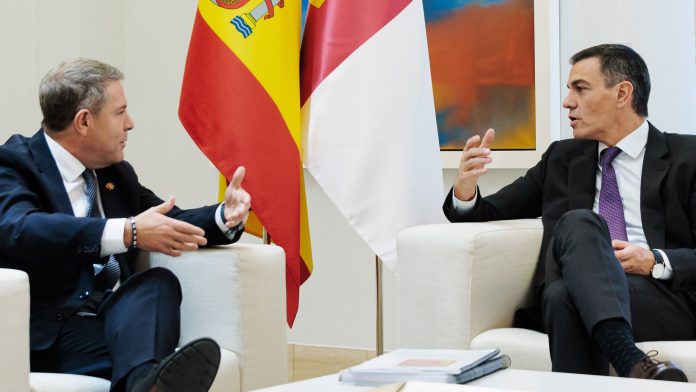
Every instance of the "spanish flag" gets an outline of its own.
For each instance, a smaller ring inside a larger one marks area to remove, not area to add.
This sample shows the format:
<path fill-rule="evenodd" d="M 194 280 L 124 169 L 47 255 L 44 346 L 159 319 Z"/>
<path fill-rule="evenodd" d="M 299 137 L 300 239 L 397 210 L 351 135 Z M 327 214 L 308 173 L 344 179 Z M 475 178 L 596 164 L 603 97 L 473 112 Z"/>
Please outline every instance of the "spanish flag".
<path fill-rule="evenodd" d="M 217 168 L 229 179 L 240 164 L 248 169 L 243 185 L 252 197 L 252 207 L 274 242 L 284 249 L 286 256 L 287 321 L 292 326 L 298 309 L 299 287 L 311 274 L 312 266 L 300 149 L 299 62 L 301 23 L 301 5 L 299 1 L 270 0 L 199 0 L 186 63 L 179 109 L 179 117 L 193 140 Z"/>

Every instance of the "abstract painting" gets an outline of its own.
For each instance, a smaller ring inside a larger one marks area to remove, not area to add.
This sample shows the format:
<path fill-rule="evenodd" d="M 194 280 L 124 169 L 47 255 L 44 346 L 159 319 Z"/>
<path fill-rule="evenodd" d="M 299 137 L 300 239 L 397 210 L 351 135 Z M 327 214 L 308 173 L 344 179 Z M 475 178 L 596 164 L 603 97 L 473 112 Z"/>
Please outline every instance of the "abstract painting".
<path fill-rule="evenodd" d="M 481 135 L 489 128 L 496 128 L 496 137 L 492 147 L 497 150 L 532 150 L 536 149 L 534 31 L 534 0 L 423 0 L 424 7 L 434 95 L 441 150 L 461 150 L 468 138 L 477 134 Z"/>

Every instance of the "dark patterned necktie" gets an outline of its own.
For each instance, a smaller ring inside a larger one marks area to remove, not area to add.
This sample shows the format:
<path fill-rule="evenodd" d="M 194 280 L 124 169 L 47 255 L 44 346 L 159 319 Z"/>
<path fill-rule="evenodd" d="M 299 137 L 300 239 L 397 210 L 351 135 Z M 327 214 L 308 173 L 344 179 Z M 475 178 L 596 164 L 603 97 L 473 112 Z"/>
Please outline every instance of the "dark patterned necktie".
<path fill-rule="evenodd" d="M 615 171 L 612 164 L 614 159 L 622 150 L 617 147 L 611 147 L 602 151 L 600 155 L 600 161 L 602 169 L 601 187 L 599 201 L 599 215 L 603 217 L 608 225 L 611 239 L 627 241 L 627 234 L 625 221 L 624 210 L 619 190 Z"/>
<path fill-rule="evenodd" d="M 100 271 L 96 273 L 95 280 L 95 289 L 101 291 L 114 288 L 120 277 L 120 268 L 118 263 L 114 256 L 110 254 L 108 261 Z M 96 176 L 92 170 L 87 169 L 81 174 L 86 184 L 85 190 L 88 200 L 88 206 L 87 217 L 101 218 L 97 202 L 97 187 Z"/>

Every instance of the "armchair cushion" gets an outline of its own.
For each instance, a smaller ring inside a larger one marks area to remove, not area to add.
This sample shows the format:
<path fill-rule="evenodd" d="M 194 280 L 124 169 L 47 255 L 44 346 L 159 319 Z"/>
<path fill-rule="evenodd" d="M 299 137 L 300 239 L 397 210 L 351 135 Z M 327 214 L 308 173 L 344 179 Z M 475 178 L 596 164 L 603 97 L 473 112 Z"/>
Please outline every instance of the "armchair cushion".
<path fill-rule="evenodd" d="M 30 374 L 31 392 L 51 391 L 52 392 L 108 392 L 110 389 L 110 381 L 103 379 L 94 377 L 53 373 L 42 373 L 34 372 Z M 240 382 L 239 361 L 236 355 L 228 350 L 222 349 L 221 354 L 220 370 L 210 390 L 212 392 L 224 392 L 239 391 Z"/>
<path fill-rule="evenodd" d="M 471 349 L 476 349 L 494 347 L 499 348 L 501 352 L 514 359 L 515 364 L 514 368 L 521 369 L 530 370 L 551 371 L 551 363 L 548 346 L 548 339 L 547 335 L 539 332 L 526 329 L 514 328 L 496 328 L 484 332 L 473 338 L 471 345 Z"/>
<path fill-rule="evenodd" d="M 52 373 L 40 373 L 34 372 L 30 374 L 31 392 L 41 392 L 45 391 L 58 392 L 108 392 L 110 388 L 110 382 L 104 379 L 95 377 L 66 374 Z"/>
<path fill-rule="evenodd" d="M 13 391 L 29 391 L 29 380 L 28 376 L 30 367 L 29 344 L 29 283 L 27 274 L 22 271 L 10 269 L 0 269 L 0 315 L 2 315 L 2 322 L 0 322 L 0 385 L 2 390 Z"/>

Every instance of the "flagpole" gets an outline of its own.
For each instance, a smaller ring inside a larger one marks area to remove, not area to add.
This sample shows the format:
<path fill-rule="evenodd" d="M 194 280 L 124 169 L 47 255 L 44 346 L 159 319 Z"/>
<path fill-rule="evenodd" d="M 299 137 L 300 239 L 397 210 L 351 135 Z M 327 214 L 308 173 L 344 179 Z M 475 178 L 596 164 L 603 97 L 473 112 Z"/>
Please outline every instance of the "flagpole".
<path fill-rule="evenodd" d="M 267 231 L 265 227 L 264 228 L 263 226 L 262 231 L 263 244 L 267 244 L 265 245 L 271 244 L 271 238 L 270 234 Z"/>
<path fill-rule="evenodd" d="M 382 298 L 383 290 L 382 282 L 383 270 L 383 264 L 379 256 L 375 256 L 376 276 L 376 355 L 378 356 L 384 354 L 383 343 L 383 296 Z"/>

